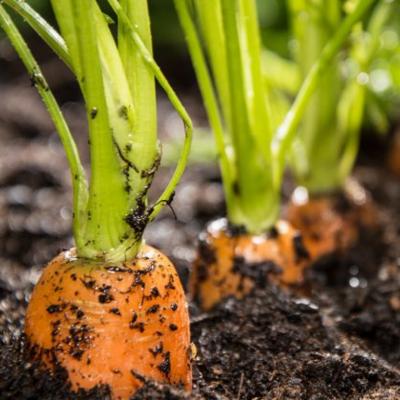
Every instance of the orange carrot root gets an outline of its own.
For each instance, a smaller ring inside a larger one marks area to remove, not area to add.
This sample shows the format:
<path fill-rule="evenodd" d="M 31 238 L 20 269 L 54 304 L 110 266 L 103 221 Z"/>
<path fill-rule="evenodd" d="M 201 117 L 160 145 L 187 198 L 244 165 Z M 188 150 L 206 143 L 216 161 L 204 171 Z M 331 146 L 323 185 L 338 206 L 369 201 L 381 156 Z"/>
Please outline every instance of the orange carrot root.
<path fill-rule="evenodd" d="M 279 221 L 276 226 L 269 234 L 254 236 L 243 233 L 236 234 L 231 232 L 225 219 L 221 219 L 211 223 L 201 237 L 198 257 L 194 264 L 193 270 L 190 281 L 191 294 L 204 310 L 209 310 L 223 299 L 231 295 L 240 299 L 250 292 L 256 284 L 264 285 L 269 278 L 284 285 L 294 285 L 302 283 L 304 270 L 308 256 L 307 251 L 303 245 L 301 237 L 297 231 L 284 221 Z"/>
<path fill-rule="evenodd" d="M 190 342 L 189 319 L 184 292 L 177 274 L 171 262 L 159 251 L 145 244 L 133 262 L 117 266 L 102 266 L 74 258 L 74 251 L 62 253 L 47 266 L 34 290 L 27 311 L 25 327 L 26 336 L 36 358 L 40 358 L 50 369 L 58 364 L 67 370 L 73 390 L 89 389 L 99 384 L 109 384 L 114 399 L 128 399 L 143 383 L 141 377 L 183 386 L 186 390 L 191 390 L 192 376 L 189 356 Z"/>
<path fill-rule="evenodd" d="M 309 197 L 305 188 L 297 188 L 288 205 L 286 215 L 288 221 L 296 228 L 302 232 L 304 243 L 310 254 L 312 262 L 330 254 L 344 252 L 356 244 L 359 240 L 363 229 L 376 230 L 379 225 L 379 217 L 376 209 L 368 194 L 360 185 L 353 181 L 349 181 L 342 193 Z"/>

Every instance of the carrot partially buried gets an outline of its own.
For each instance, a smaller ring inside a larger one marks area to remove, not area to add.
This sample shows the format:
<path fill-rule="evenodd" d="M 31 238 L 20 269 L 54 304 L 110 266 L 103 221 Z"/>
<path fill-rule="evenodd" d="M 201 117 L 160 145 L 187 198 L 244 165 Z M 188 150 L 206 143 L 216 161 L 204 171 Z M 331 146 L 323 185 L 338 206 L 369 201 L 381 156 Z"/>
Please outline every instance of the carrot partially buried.
<path fill-rule="evenodd" d="M 30 73 L 32 82 L 41 95 L 59 132 L 71 170 L 74 195 L 73 221 L 75 249 L 62 253 L 49 263 L 34 290 L 27 311 L 25 330 L 31 358 L 43 361 L 47 373 L 58 367 L 64 368 L 72 390 L 89 389 L 101 384 L 109 385 L 113 399 L 128 400 L 147 378 L 178 385 L 187 390 L 191 389 L 191 370 L 188 353 L 190 346 L 189 318 L 183 290 L 173 265 L 161 252 L 144 244 L 142 238 L 145 227 L 171 199 L 185 167 L 190 146 L 192 127 L 189 117 L 152 57 L 150 27 L 146 0 L 109 1 L 117 16 L 118 28 L 118 46 L 108 25 L 109 21 L 95 0 L 53 0 L 52 5 L 62 37 L 24 2 L 8 0 L 0 4 L 0 23 Z M 84 97 L 89 129 L 91 164 L 91 176 L 89 188 L 74 140 L 39 66 L 7 12 L 5 3 L 20 13 L 75 74 Z M 184 123 L 186 135 L 181 157 L 169 183 L 157 201 L 150 206 L 147 193 L 160 162 L 157 134 L 155 78 L 160 82 Z"/>
<path fill-rule="evenodd" d="M 206 231 L 201 234 L 198 255 L 194 263 L 190 281 L 190 290 L 193 297 L 204 310 L 208 310 L 230 295 L 240 299 L 246 295 L 256 286 L 265 286 L 268 281 L 284 286 L 298 286 L 302 284 L 304 279 L 304 270 L 309 260 L 309 254 L 303 243 L 300 233 L 284 221 L 278 221 L 274 227 L 264 234 L 252 235 L 241 230 L 237 231 L 229 225 L 226 219 L 221 219 L 210 223 Z"/>
<path fill-rule="evenodd" d="M 368 85 L 363 83 L 355 76 L 342 74 L 344 65 L 352 64 L 357 71 L 367 74 L 374 62 L 380 38 L 391 15 L 396 12 L 395 2 L 376 2 L 370 13 L 354 30 L 342 55 L 331 60 L 330 69 L 316 88 L 309 103 L 305 108 L 297 134 L 297 140 L 291 154 L 291 164 L 298 186 L 288 206 L 286 217 L 303 235 L 305 243 L 310 252 L 313 261 L 333 253 L 342 253 L 349 249 L 379 226 L 379 217 L 373 201 L 366 190 L 358 183 L 350 178 L 357 156 L 368 95 Z M 294 55 L 294 61 L 304 79 L 311 74 L 325 53 L 333 34 L 338 31 L 343 23 L 343 17 L 350 9 L 342 12 L 342 3 L 337 0 L 332 1 L 329 7 L 325 7 L 323 0 L 317 0 L 318 7 L 312 2 L 288 1 L 289 15 L 292 21 L 293 37 L 296 43 Z M 372 40 L 364 44 L 360 39 L 364 35 L 370 36 Z M 358 7 L 370 7 L 367 1 L 358 1 Z M 356 12 L 355 8 L 346 18 L 350 18 Z"/>
<path fill-rule="evenodd" d="M 142 377 L 163 381 L 191 389 L 191 370 L 189 357 L 190 331 L 185 296 L 178 276 L 171 262 L 160 252 L 150 246 L 143 246 L 134 260 L 116 266 L 84 261 L 76 258 L 74 250 L 62 253 L 47 266 L 34 290 L 26 315 L 25 332 L 32 347 L 31 352 L 51 367 L 55 362 L 68 371 L 73 390 L 89 389 L 96 385 L 109 384 L 116 399 L 127 399 L 143 382 Z"/>
<path fill-rule="evenodd" d="M 342 254 L 358 243 L 362 237 L 377 231 L 380 225 L 378 212 L 367 191 L 355 181 L 348 181 L 347 185 L 337 192 L 328 194 L 310 195 L 305 187 L 301 187 L 296 189 L 287 207 L 286 217 L 290 223 L 302 233 L 305 245 L 309 251 L 312 263 L 332 254 Z"/>
<path fill-rule="evenodd" d="M 262 56 L 256 2 L 252 0 L 205 0 L 194 2 L 187 0 L 175 0 L 175 4 L 186 39 L 210 124 L 215 137 L 226 201 L 228 223 L 212 223 L 201 239 L 200 252 L 194 264 L 191 285 L 193 294 L 203 308 L 209 309 L 228 295 L 242 297 L 250 291 L 258 276 L 265 283 L 270 279 L 283 286 L 302 283 L 304 279 L 303 273 L 308 251 L 303 245 L 299 233 L 286 222 L 278 222 L 280 210 L 280 191 L 287 158 L 290 153 L 297 128 L 309 99 L 355 23 L 359 20 L 372 4 L 373 0 L 361 1 L 334 34 L 305 80 L 293 105 L 281 122 L 281 111 L 274 99 L 274 93 L 265 82 L 267 78 L 263 72 Z M 233 234 L 227 226 L 241 227 L 242 233 Z"/>

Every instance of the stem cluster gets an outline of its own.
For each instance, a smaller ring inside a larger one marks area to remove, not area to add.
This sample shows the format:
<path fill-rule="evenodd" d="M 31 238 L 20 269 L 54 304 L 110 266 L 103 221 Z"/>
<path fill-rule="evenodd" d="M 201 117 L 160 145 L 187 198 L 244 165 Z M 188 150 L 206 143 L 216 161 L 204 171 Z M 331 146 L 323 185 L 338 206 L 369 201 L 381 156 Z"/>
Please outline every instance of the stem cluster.
<path fill-rule="evenodd" d="M 85 103 L 89 129 L 91 164 L 91 176 L 88 184 L 74 141 L 57 104 L 33 56 L 4 7 L 0 5 L 0 24 L 6 32 L 32 77 L 36 77 L 37 87 L 55 123 L 65 148 L 73 179 L 74 199 L 74 235 L 79 256 L 92 259 L 100 258 L 117 262 L 135 256 L 141 244 L 144 228 L 170 200 L 185 167 L 190 147 L 192 128 L 191 121 L 179 100 L 153 58 L 149 16 L 146 0 L 108 0 L 117 17 L 118 27 L 118 41 L 115 40 L 109 26 L 110 18 L 103 13 L 96 0 L 52 0 L 51 4 L 60 29 L 60 34 L 56 31 L 23 0 L 7 0 L 3 2 L 22 16 L 74 73 L 80 86 Z M 168 185 L 154 205 L 148 205 L 147 193 L 160 161 L 157 128 L 155 78 L 160 83 L 183 121 L 185 129 L 185 141 L 179 161 Z"/>
<path fill-rule="evenodd" d="M 232 223 L 243 226 L 251 233 L 259 233 L 271 227 L 276 221 L 279 211 L 279 200 L 282 177 L 288 156 L 291 150 L 296 130 L 306 111 L 306 107 L 314 91 L 323 84 L 323 78 L 339 50 L 354 26 L 362 17 L 375 0 L 359 1 L 353 11 L 336 27 L 332 30 L 330 40 L 324 41 L 317 58 L 309 61 L 307 74 L 294 102 L 278 129 L 274 131 L 275 120 L 271 114 L 273 93 L 265 84 L 263 73 L 262 56 L 255 0 L 175 0 L 175 4 L 186 38 L 210 122 L 216 139 L 225 191 L 229 219 Z"/>

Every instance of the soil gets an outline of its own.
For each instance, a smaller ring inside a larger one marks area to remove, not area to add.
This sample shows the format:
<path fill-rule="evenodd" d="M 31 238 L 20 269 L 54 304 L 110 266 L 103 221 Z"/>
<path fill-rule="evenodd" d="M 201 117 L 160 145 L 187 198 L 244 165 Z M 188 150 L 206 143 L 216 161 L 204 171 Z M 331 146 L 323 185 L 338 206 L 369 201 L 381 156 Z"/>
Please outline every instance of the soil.
<path fill-rule="evenodd" d="M 356 176 L 370 191 L 382 214 L 383 228 L 381 237 L 367 237 L 343 259 L 331 258 L 309 272 L 307 293 L 287 293 L 272 285 L 257 289 L 242 301 L 229 298 L 210 313 L 201 313 L 192 303 L 191 308 L 192 339 L 197 349 L 194 361 L 194 390 L 190 396 L 175 388 L 147 381 L 134 399 L 230 399 L 400 399 L 400 182 L 385 169 L 382 161 L 368 158 L 357 167 Z M 0 116 L 0 399 L 108 399 L 108 387 L 98 387 L 89 392 L 70 393 L 64 370 L 58 370 L 52 375 L 42 372 L 40 365 L 29 362 L 24 353 L 23 321 L 25 309 L 33 286 L 39 276 L 42 266 L 62 249 L 71 246 L 70 228 L 71 218 L 70 191 L 69 178 L 63 153 L 51 126 L 44 118 L 35 118 L 39 100 L 32 91 L 24 94 L 33 105 L 22 115 L 13 111 Z M 147 241 L 162 249 L 176 264 L 182 280 L 186 284 L 191 262 L 195 255 L 198 234 L 209 220 L 224 215 L 223 196 L 216 166 L 192 166 L 185 175 L 172 204 L 174 213 L 167 208 L 156 222 L 149 226 L 146 232 Z M 84 129 L 81 110 L 75 102 L 66 104 L 70 120 L 79 136 Z M 156 187 L 164 183 L 170 171 L 164 167 L 157 179 Z M 289 193 L 291 185 L 289 180 L 284 189 Z M 166 112 L 160 119 L 168 119 L 169 108 Z"/>

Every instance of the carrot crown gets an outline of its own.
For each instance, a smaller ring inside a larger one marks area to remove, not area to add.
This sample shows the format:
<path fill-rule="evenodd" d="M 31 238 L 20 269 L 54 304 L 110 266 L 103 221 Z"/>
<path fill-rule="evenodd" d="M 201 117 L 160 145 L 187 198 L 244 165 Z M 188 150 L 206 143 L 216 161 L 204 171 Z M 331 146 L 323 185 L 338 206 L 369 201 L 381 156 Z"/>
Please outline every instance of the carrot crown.
<path fill-rule="evenodd" d="M 296 128 L 305 111 L 306 104 L 314 90 L 320 84 L 323 74 L 347 37 L 353 26 L 372 4 L 374 0 L 364 0 L 359 2 L 352 13 L 340 24 L 329 41 L 325 45 L 309 72 L 292 107 L 286 115 L 282 124 L 277 128 L 274 115 L 271 90 L 266 85 L 261 62 L 262 58 L 256 4 L 255 0 L 175 0 L 175 5 L 184 31 L 211 126 L 214 132 L 219 156 L 229 218 L 232 223 L 245 226 L 250 233 L 258 233 L 270 228 L 276 221 L 279 211 L 281 181 L 287 156 L 291 149 Z"/>
<path fill-rule="evenodd" d="M 117 18 L 117 41 L 108 27 L 114 21 L 102 12 L 96 0 L 52 0 L 51 4 L 59 26 L 60 34 L 26 3 L 20 0 L 5 0 L 0 5 L 0 23 L 25 65 L 55 124 L 65 149 L 73 180 L 74 210 L 74 234 L 78 255 L 90 259 L 104 259 L 115 262 L 135 256 L 141 243 L 144 228 L 172 198 L 174 190 L 184 170 L 189 152 L 192 133 L 192 124 L 184 108 L 154 60 L 152 54 L 152 45 L 147 0 L 108 0 Z M 12 8 L 21 15 L 72 71 L 77 78 L 85 103 L 89 129 L 91 168 L 90 184 L 88 183 L 71 133 L 38 65 L 20 33 L 7 12 L 3 3 Z M 182 120 L 185 128 L 185 142 L 180 158 L 170 181 L 158 200 L 149 206 L 147 194 L 160 162 L 160 152 L 157 134 L 155 79 L 162 86 Z"/>

